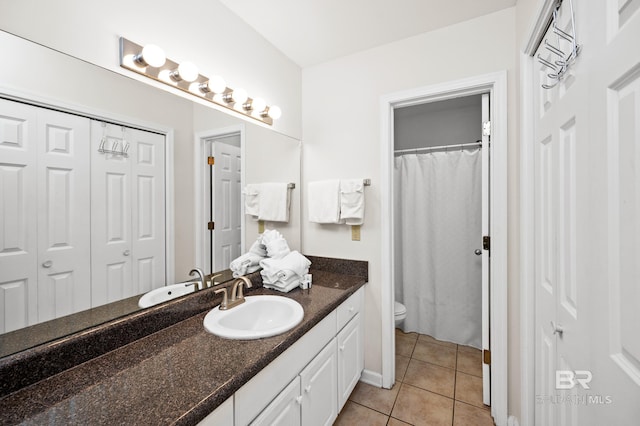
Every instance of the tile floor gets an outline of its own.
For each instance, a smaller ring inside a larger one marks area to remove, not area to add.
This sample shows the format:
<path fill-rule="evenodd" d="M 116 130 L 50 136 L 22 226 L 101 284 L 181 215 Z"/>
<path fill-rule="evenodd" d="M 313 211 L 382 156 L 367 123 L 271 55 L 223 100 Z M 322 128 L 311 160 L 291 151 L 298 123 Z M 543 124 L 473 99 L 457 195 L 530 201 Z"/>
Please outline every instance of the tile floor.
<path fill-rule="evenodd" d="M 382 389 L 360 382 L 356 387 L 336 420 L 335 425 L 355 426 L 362 425 L 370 426 L 383 425 L 397 426 L 406 425 L 494 426 L 489 409 L 482 402 L 482 374 L 481 351 L 477 349 L 437 340 L 429 336 L 415 333 L 404 333 L 396 328 L 396 382 L 392 390 Z"/>

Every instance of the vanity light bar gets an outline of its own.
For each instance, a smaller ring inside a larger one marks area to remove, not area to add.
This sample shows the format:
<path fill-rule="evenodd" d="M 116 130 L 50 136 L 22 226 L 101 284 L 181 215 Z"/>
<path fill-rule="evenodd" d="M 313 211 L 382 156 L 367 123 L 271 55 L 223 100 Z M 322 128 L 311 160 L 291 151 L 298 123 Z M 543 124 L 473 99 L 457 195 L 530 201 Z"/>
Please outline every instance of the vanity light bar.
<path fill-rule="evenodd" d="M 226 83 L 219 76 L 209 77 L 200 74 L 194 64 L 188 62 L 178 63 L 164 57 L 164 53 L 158 48 L 152 45 L 151 52 L 155 60 L 148 60 L 149 50 L 148 46 L 143 47 L 120 36 L 120 65 L 124 68 L 185 92 L 266 124 L 273 125 L 273 120 L 279 118 L 281 114 L 280 108 L 274 105 L 269 106 L 260 98 L 250 98 L 243 89 L 226 87 Z M 162 55 L 163 62 L 155 58 Z"/>

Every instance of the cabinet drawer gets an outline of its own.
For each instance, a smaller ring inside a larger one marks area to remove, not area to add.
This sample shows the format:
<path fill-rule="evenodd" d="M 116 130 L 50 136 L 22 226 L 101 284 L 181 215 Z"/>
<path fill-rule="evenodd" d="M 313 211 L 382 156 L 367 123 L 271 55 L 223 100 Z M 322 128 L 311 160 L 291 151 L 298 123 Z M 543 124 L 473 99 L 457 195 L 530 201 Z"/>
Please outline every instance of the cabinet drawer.
<path fill-rule="evenodd" d="M 364 301 L 364 287 L 362 287 L 357 291 L 338 307 L 337 312 L 337 331 L 339 332 L 356 314 L 362 310 Z"/>

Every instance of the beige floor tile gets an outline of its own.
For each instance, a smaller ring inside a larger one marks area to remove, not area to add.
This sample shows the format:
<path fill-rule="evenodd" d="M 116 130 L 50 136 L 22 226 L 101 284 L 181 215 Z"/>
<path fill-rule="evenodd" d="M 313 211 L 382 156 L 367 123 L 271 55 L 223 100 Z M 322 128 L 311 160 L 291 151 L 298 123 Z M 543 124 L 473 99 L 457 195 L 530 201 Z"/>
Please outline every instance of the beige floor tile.
<path fill-rule="evenodd" d="M 482 401 L 482 378 L 470 375 L 465 373 L 457 372 L 456 374 L 455 395 L 455 399 L 481 408 L 486 408 Z"/>
<path fill-rule="evenodd" d="M 412 426 L 408 423 L 406 423 L 400 420 L 390 417 L 388 422 L 387 425 L 388 426 L 405 426 L 407 425 Z"/>
<path fill-rule="evenodd" d="M 451 348 L 455 348 L 457 346 L 455 343 L 438 340 L 428 335 L 421 334 L 418 336 L 418 340 L 423 342 L 439 344 L 439 345 L 444 346 Z"/>
<path fill-rule="evenodd" d="M 403 382 L 405 375 L 410 359 L 411 358 L 399 355 L 396 355 L 395 360 L 395 377 L 396 383 Z"/>
<path fill-rule="evenodd" d="M 387 424 L 388 416 L 371 409 L 350 401 L 348 400 L 333 425 L 356 426 L 383 426 Z"/>
<path fill-rule="evenodd" d="M 477 350 L 472 351 L 462 350 L 459 349 L 457 355 L 457 365 L 456 369 L 459 371 L 476 376 L 482 377 L 482 356 L 481 351 Z"/>
<path fill-rule="evenodd" d="M 416 339 L 411 337 L 403 336 L 396 336 L 395 343 L 395 347 L 396 355 L 399 355 L 407 357 L 411 357 L 416 343 Z"/>
<path fill-rule="evenodd" d="M 489 410 L 475 407 L 459 401 L 455 401 L 453 426 L 467 426 L 471 425 L 478 426 L 493 426 L 494 422 L 492 418 Z"/>
<path fill-rule="evenodd" d="M 406 373 L 404 382 L 411 385 L 442 395 L 450 398 L 454 397 L 455 374 L 455 370 L 414 359 L 412 359 L 409 364 Z"/>
<path fill-rule="evenodd" d="M 401 387 L 394 407 L 391 416 L 402 421 L 415 425 L 444 425 L 451 426 L 453 417 L 453 400 L 419 388 L 402 383 Z"/>
<path fill-rule="evenodd" d="M 419 360 L 445 367 L 452 368 L 456 368 L 456 348 L 452 348 L 432 343 L 425 342 L 418 340 L 415 346 L 412 357 Z"/>
<path fill-rule="evenodd" d="M 458 350 L 460 351 L 476 353 L 480 353 L 483 352 L 479 349 L 469 346 L 462 345 L 458 345 Z"/>
<path fill-rule="evenodd" d="M 400 387 L 400 383 L 398 383 L 391 389 L 379 388 L 359 381 L 349 398 L 350 400 L 364 406 L 375 410 L 387 415 L 391 413 L 394 404 Z"/>
<path fill-rule="evenodd" d="M 396 338 L 397 336 L 413 338 L 415 340 L 419 339 L 418 338 L 418 333 L 414 332 L 410 332 L 406 333 L 400 329 L 396 327 L 395 332 Z"/>

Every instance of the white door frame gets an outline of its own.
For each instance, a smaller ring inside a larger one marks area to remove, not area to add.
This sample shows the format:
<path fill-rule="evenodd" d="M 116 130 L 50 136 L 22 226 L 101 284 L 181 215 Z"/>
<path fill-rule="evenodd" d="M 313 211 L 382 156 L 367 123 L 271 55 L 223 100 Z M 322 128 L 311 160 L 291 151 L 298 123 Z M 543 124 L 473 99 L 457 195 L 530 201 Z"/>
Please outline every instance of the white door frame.
<path fill-rule="evenodd" d="M 381 117 L 381 197 L 382 211 L 381 215 L 382 235 L 381 242 L 383 262 L 381 266 L 382 280 L 381 310 L 382 324 L 382 387 L 391 388 L 395 381 L 394 282 L 393 185 L 393 156 L 394 145 L 393 128 L 394 108 L 414 105 L 489 92 L 491 96 L 492 131 L 490 149 L 490 194 L 491 251 L 490 264 L 491 275 L 490 284 L 491 381 L 491 412 L 497 425 L 505 425 L 507 420 L 508 372 L 507 343 L 507 144 L 507 71 L 493 73 L 394 93 L 381 97 L 380 105 Z"/>
<path fill-rule="evenodd" d="M 533 135 L 535 109 L 533 103 L 534 97 L 533 88 L 535 60 L 533 56 L 541 39 L 547 31 L 548 23 L 557 4 L 557 0 L 544 0 L 539 6 L 525 46 L 523 47 L 519 57 L 520 65 L 520 205 L 520 343 L 521 369 L 521 409 L 520 422 L 522 426 L 535 425 L 535 299 L 534 272 L 535 263 L 534 206 L 534 161 L 535 155 Z"/>
<path fill-rule="evenodd" d="M 194 164 L 195 176 L 194 187 L 196 196 L 195 197 L 195 257 L 197 266 L 202 267 L 206 262 L 205 255 L 206 251 L 204 234 L 203 230 L 200 226 L 205 223 L 204 203 L 205 197 L 205 191 L 203 165 L 207 155 L 205 152 L 205 141 L 212 138 L 220 137 L 231 134 L 240 134 L 241 164 L 241 189 L 245 186 L 246 169 L 245 164 L 245 124 L 238 124 L 230 126 L 203 131 L 196 133 L 194 143 Z M 241 252 L 244 253 L 245 249 L 245 236 L 246 228 L 243 220 L 243 225 L 241 228 Z M 244 211 L 244 202 L 242 197 L 241 202 L 241 220 L 245 218 Z"/>
<path fill-rule="evenodd" d="M 118 113 L 108 112 L 92 107 L 71 102 L 48 98 L 36 93 L 29 92 L 19 89 L 3 87 L 0 90 L 0 96 L 7 99 L 81 116 L 100 121 L 104 121 L 119 125 L 162 134 L 165 138 L 165 271 L 165 279 L 167 283 L 173 283 L 175 274 L 175 253 L 174 182 L 174 129 L 164 125 L 123 115 Z"/>

